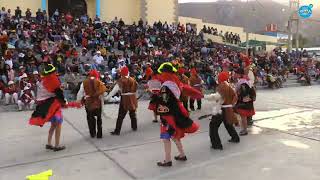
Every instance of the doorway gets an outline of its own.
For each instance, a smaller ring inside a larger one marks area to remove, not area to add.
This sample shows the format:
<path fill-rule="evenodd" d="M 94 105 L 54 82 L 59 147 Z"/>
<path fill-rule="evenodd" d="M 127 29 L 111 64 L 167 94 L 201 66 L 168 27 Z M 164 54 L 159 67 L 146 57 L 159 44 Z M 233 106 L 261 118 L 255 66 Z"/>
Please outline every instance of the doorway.
<path fill-rule="evenodd" d="M 84 14 L 87 14 L 87 4 L 85 0 L 48 0 L 48 4 L 49 14 L 50 18 L 52 16 L 56 9 L 58 9 L 60 13 L 64 13 L 71 12 L 71 14 L 75 17 L 79 17 Z"/>

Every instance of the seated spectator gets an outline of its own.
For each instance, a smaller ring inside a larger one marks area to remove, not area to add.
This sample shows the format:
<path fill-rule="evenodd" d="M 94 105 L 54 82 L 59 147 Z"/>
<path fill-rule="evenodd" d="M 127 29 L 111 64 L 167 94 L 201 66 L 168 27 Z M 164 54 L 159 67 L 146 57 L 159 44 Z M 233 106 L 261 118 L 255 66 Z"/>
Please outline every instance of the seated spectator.
<path fill-rule="evenodd" d="M 20 94 L 22 93 L 25 88 L 26 87 L 27 87 L 31 88 L 32 86 L 31 82 L 30 82 L 28 77 L 26 73 L 23 74 L 23 75 L 19 77 L 19 85 L 18 89 L 20 90 Z M 34 96 L 34 92 L 32 92 L 33 94 Z"/>
<path fill-rule="evenodd" d="M 18 89 L 16 87 L 15 83 L 13 81 L 9 81 L 8 85 L 9 86 L 5 88 L 5 104 L 8 105 L 11 103 L 16 104 L 17 104 L 18 100 Z"/>
<path fill-rule="evenodd" d="M 101 52 L 99 51 L 97 51 L 95 56 L 93 58 L 94 64 L 92 64 L 92 68 L 95 69 L 99 71 L 104 71 L 104 67 L 103 63 L 104 59 L 101 55 Z"/>
<path fill-rule="evenodd" d="M 15 73 L 13 69 L 11 68 L 10 67 L 7 63 L 5 66 L 5 71 L 3 75 L 2 74 L 2 79 L 5 84 L 6 84 L 10 81 L 14 81 L 15 79 Z"/>
<path fill-rule="evenodd" d="M 31 91 L 33 91 L 35 96 L 37 95 L 37 89 L 38 83 L 39 83 L 41 79 L 40 80 L 40 76 L 38 72 L 39 71 L 34 71 L 32 75 L 30 75 L 29 81 L 31 85 Z"/>
<path fill-rule="evenodd" d="M 18 101 L 18 105 L 19 111 L 22 111 L 25 107 L 25 109 L 29 110 L 33 109 L 35 102 L 35 97 L 32 93 L 30 88 L 29 87 L 25 87 L 23 91 L 20 96 L 20 97 Z"/>
<path fill-rule="evenodd" d="M 2 99 L 4 94 L 5 86 L 4 82 L 0 80 L 0 101 Z"/>

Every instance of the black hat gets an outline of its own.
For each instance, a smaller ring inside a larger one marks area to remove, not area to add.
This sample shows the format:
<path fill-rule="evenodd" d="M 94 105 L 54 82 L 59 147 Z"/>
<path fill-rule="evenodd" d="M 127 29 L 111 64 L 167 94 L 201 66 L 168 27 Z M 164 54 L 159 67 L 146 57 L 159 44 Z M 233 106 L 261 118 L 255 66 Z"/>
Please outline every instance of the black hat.
<path fill-rule="evenodd" d="M 49 64 L 47 64 L 44 69 L 43 75 L 48 75 L 54 73 L 56 70 L 57 69 L 53 66 L 55 65 Z"/>

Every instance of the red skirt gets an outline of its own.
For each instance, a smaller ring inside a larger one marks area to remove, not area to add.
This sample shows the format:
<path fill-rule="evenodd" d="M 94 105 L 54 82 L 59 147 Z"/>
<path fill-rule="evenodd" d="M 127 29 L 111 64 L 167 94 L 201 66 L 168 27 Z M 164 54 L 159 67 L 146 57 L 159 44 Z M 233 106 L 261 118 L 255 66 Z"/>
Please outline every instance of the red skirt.
<path fill-rule="evenodd" d="M 150 103 L 148 107 L 149 110 L 156 111 L 156 104 Z"/>
<path fill-rule="evenodd" d="M 254 115 L 255 115 L 255 110 L 253 109 L 247 109 L 249 110 L 245 109 L 238 109 L 236 110 L 239 115 L 241 116 L 250 117 Z"/>
<path fill-rule="evenodd" d="M 185 133 L 192 134 L 190 133 L 195 133 L 199 128 L 199 124 L 194 122 L 193 123 L 190 127 L 182 129 L 177 127 L 173 116 L 168 115 L 166 116 L 162 116 L 162 118 L 166 121 L 167 125 L 166 126 L 161 123 L 160 130 L 160 138 L 163 139 L 178 139 L 176 140 L 182 139 L 185 135 Z M 174 129 L 174 133 L 171 135 L 169 131 L 169 126 Z"/>
<path fill-rule="evenodd" d="M 60 102 L 56 99 L 55 98 L 53 102 L 50 106 L 47 112 L 45 117 L 37 116 L 31 117 L 29 120 L 29 124 L 32 125 L 38 126 L 42 127 L 45 123 L 50 121 L 57 113 L 57 112 L 61 111 L 61 109 L 62 107 Z M 40 106 L 42 105 L 37 105 Z M 37 107 L 36 110 L 37 112 Z"/>

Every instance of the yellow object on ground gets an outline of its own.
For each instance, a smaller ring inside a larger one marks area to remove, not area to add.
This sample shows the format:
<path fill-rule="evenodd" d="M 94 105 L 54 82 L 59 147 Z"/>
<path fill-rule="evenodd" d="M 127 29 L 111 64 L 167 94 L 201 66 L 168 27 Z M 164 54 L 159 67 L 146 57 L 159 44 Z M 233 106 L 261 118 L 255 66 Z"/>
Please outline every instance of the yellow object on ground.
<path fill-rule="evenodd" d="M 49 170 L 38 174 L 32 175 L 26 177 L 27 180 L 49 180 L 49 177 L 53 175 L 53 171 L 51 170 Z"/>

